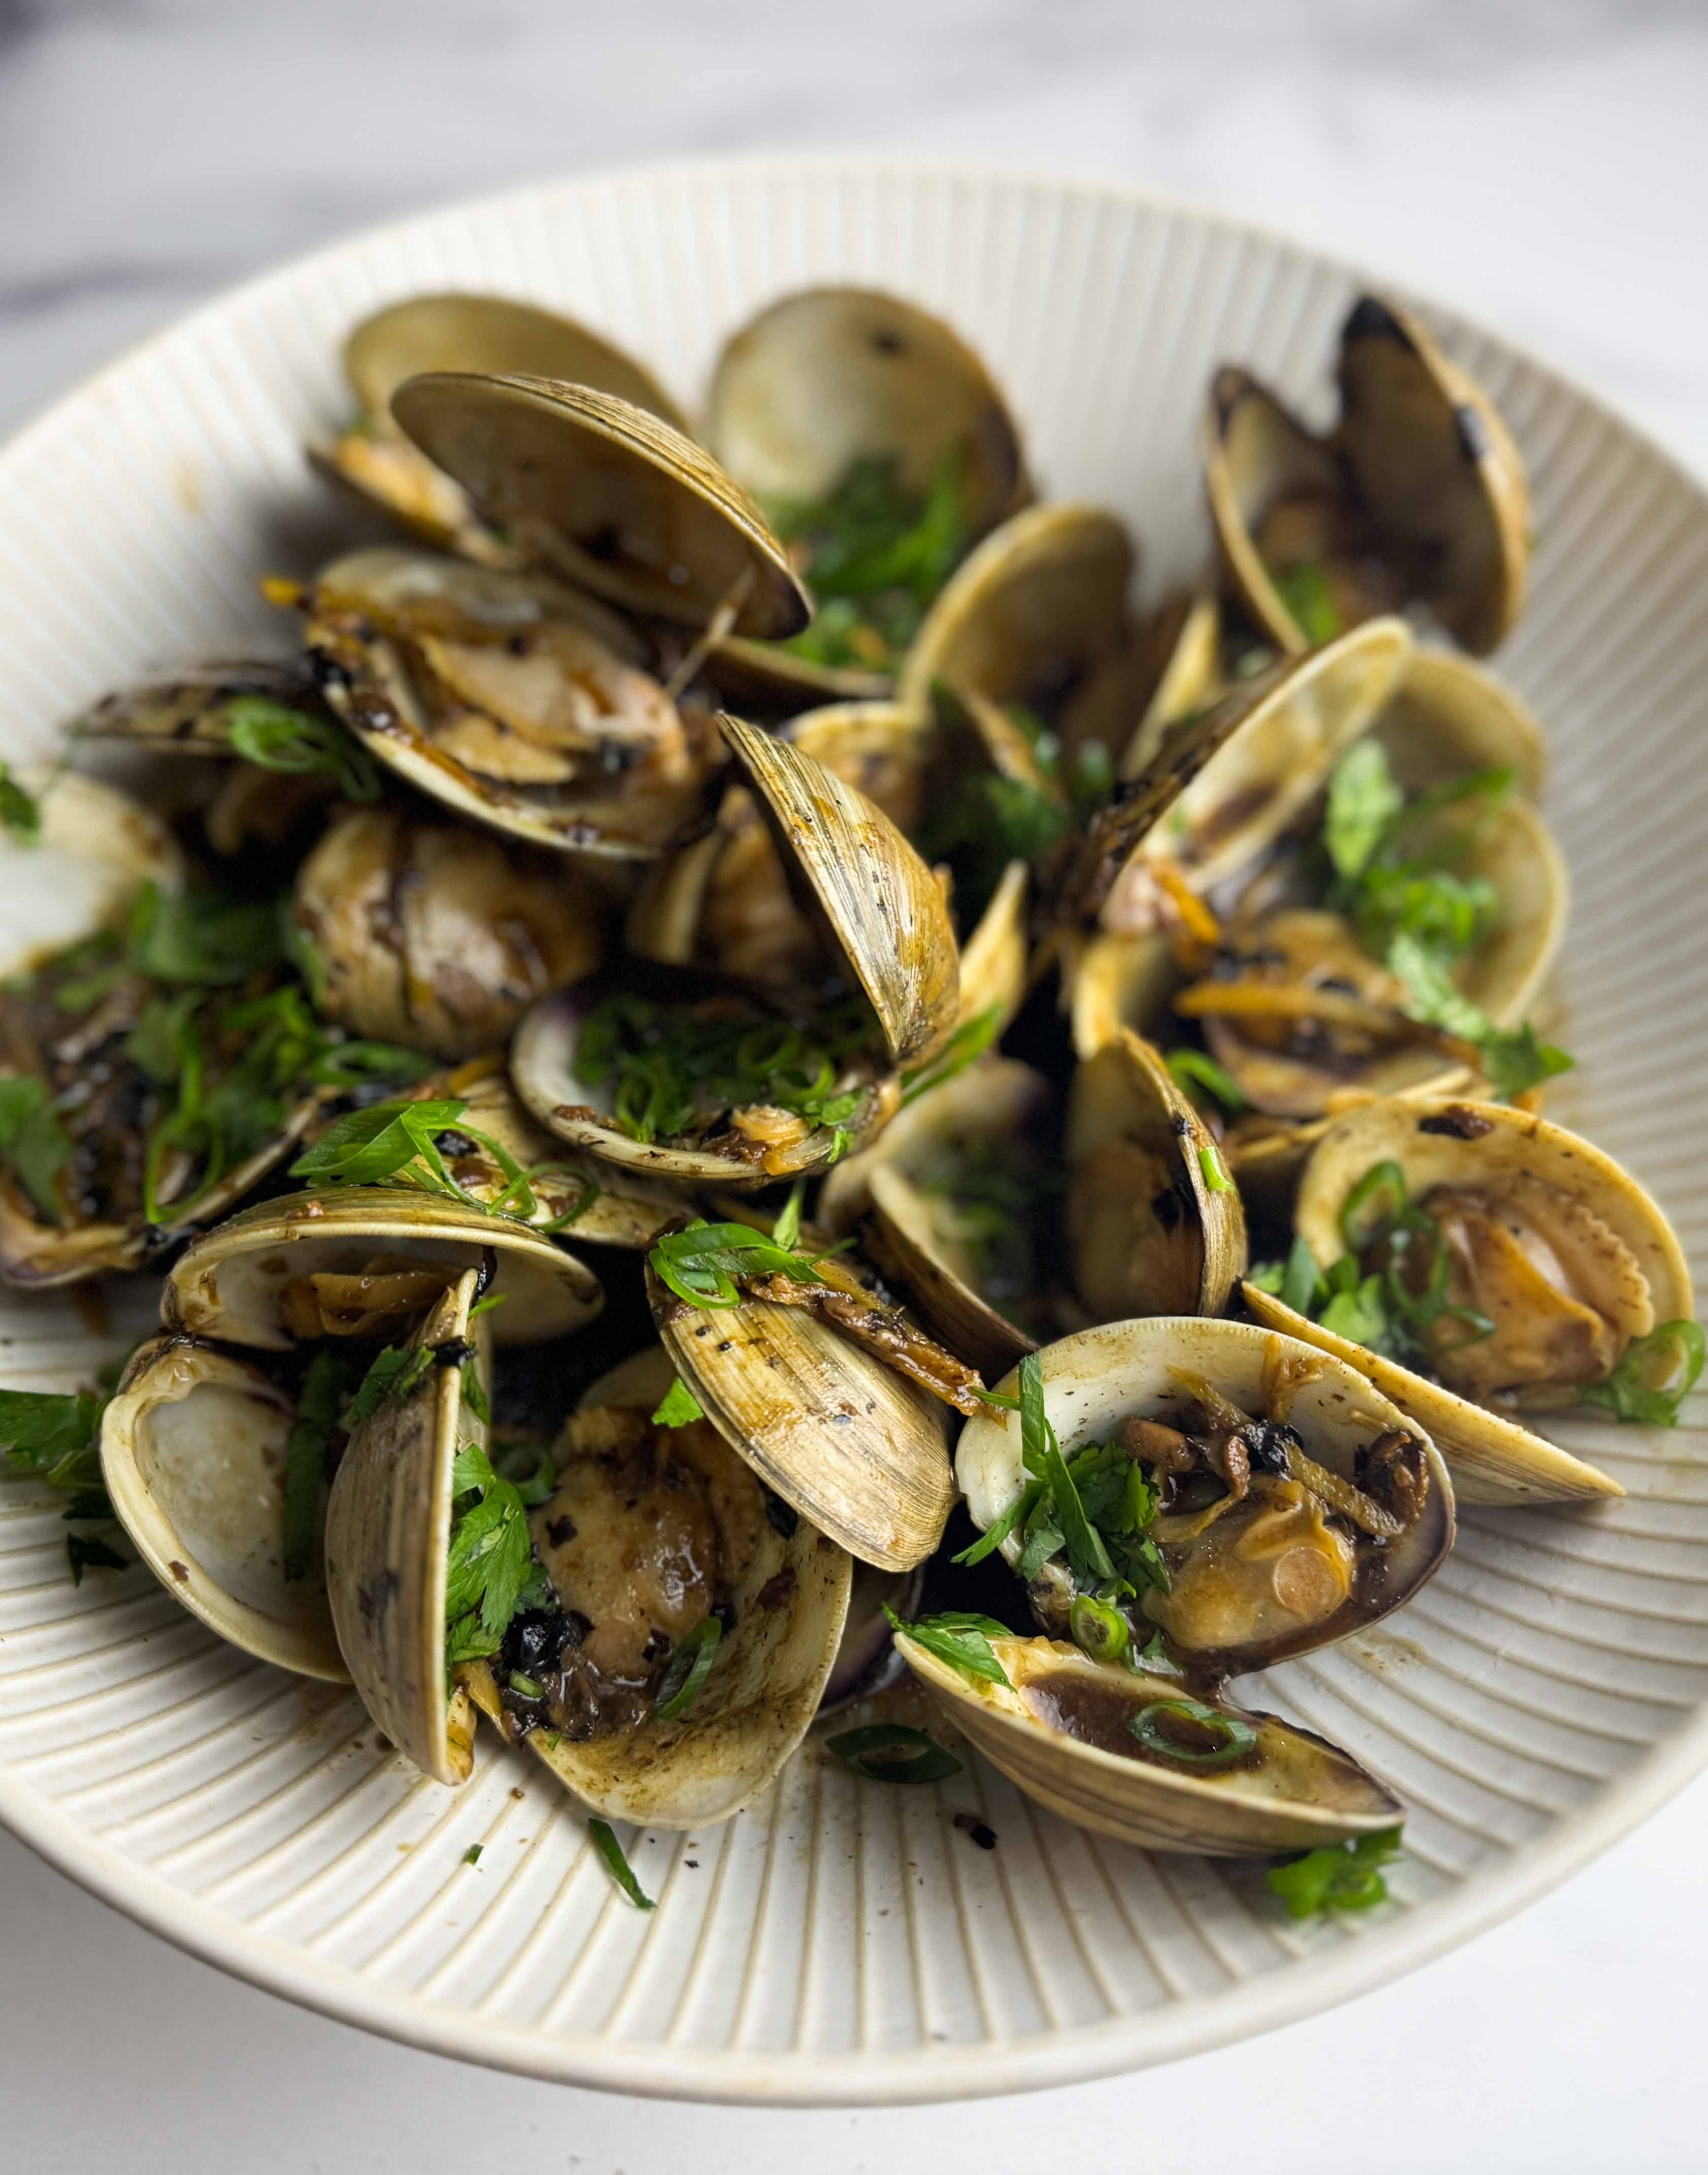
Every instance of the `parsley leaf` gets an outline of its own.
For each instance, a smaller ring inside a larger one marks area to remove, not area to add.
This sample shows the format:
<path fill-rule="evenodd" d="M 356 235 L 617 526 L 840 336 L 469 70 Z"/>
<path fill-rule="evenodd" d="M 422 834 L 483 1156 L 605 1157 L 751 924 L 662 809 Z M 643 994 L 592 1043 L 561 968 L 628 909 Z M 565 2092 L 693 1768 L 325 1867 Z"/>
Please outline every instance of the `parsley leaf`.
<path fill-rule="evenodd" d="M 436 1364 L 433 1348 L 424 1345 L 412 1348 L 387 1346 L 375 1356 L 344 1413 L 344 1425 L 351 1434 L 387 1403 L 401 1406 L 413 1393 Z"/>
<path fill-rule="evenodd" d="M 1344 880 L 1356 880 L 1366 871 L 1405 803 L 1405 796 L 1395 778 L 1385 751 L 1378 741 L 1368 738 L 1356 742 L 1337 760 L 1330 778 L 1323 828 L 1324 843 L 1337 874 Z"/>
<path fill-rule="evenodd" d="M 453 1513 L 447 1571 L 447 1636 L 448 1663 L 496 1652 L 532 1580 L 534 1567 L 526 1508 L 517 1486 L 496 1473 L 484 1450 L 467 1443 L 457 1453 L 453 1470 Z"/>
<path fill-rule="evenodd" d="M 72 1145 L 44 1081 L 34 1074 L 16 1074 L 0 1078 L 0 1158 L 13 1169 L 45 1221 L 57 1226 L 62 1223 L 64 1212 L 56 1181 L 73 1154 Z"/>
<path fill-rule="evenodd" d="M 1402 1847 L 1401 1830 L 1396 1827 L 1338 1845 L 1319 1848 L 1269 1869 L 1265 1885 L 1285 1906 L 1291 1917 L 1301 1921 L 1328 1909 L 1358 1911 L 1369 1909 L 1385 1900 L 1388 1888 L 1380 1868 L 1399 1854 Z"/>
<path fill-rule="evenodd" d="M 14 779 L 9 765 L 0 761 L 0 824 L 20 845 L 33 846 L 39 843 L 41 826 L 41 812 L 37 801 Z"/>
<path fill-rule="evenodd" d="M 703 1410 L 693 1392 L 680 1378 L 677 1377 L 651 1417 L 653 1425 L 673 1429 L 688 1425 L 704 1418 Z"/>
<path fill-rule="evenodd" d="M 884 1613 L 893 1630 L 909 1638 L 931 1653 L 968 1676 L 1006 1685 L 1011 1682 L 990 1643 L 992 1638 L 1013 1636 L 1006 1625 L 979 1612 L 945 1612 L 908 1623 L 886 1603 Z"/>
<path fill-rule="evenodd" d="M 99 1455 L 100 1422 L 121 1370 L 115 1368 L 101 1396 L 85 1390 L 68 1394 L 0 1391 L 0 1445 L 3 1445 L 5 1462 L 14 1470 L 36 1475 L 68 1499 L 64 1516 L 68 1521 L 110 1521 L 115 1515 L 104 1485 Z M 73 1584 L 80 1584 L 84 1568 L 127 1569 L 129 1560 L 96 1537 L 71 1532 L 67 1537 L 67 1552 Z"/>
<path fill-rule="evenodd" d="M 1694 1321 L 1680 1320 L 1662 1324 L 1628 1347 L 1607 1380 L 1579 1390 L 1580 1400 L 1606 1408 L 1620 1421 L 1667 1426 L 1677 1425 L 1681 1405 L 1703 1372 L 1705 1342 L 1702 1327 Z"/>
<path fill-rule="evenodd" d="M 214 986 L 240 983 L 259 968 L 279 964 L 284 953 L 283 919 L 274 900 L 236 900 L 214 892 L 164 892 L 152 883 L 143 886 L 132 909 L 128 927 L 128 949 L 135 968 L 156 979 L 177 985 Z"/>
<path fill-rule="evenodd" d="M 741 1223 L 712 1223 L 697 1218 L 681 1231 L 667 1234 L 653 1245 L 648 1256 L 648 1266 L 674 1294 L 692 1306 L 708 1309 L 732 1308 L 743 1303 L 742 1283 L 778 1274 L 811 1285 L 827 1283 L 814 1265 L 827 1255 L 808 1256 Z"/>

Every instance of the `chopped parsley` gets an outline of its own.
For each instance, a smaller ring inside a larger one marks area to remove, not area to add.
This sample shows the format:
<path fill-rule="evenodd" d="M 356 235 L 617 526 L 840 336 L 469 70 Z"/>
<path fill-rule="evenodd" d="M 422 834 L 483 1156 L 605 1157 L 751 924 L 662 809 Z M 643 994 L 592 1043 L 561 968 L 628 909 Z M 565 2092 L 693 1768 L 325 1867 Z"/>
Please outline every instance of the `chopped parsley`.
<path fill-rule="evenodd" d="M 1342 620 L 1332 596 L 1325 568 L 1320 561 L 1305 560 L 1282 571 L 1271 570 L 1271 578 L 1285 608 L 1300 627 L 1310 646 L 1316 646 L 1335 639 L 1343 630 Z"/>
<path fill-rule="evenodd" d="M 651 1415 L 651 1424 L 673 1429 L 686 1426 L 704 1418 L 703 1410 L 693 1392 L 679 1376 L 675 1380 L 659 1406 Z"/>
<path fill-rule="evenodd" d="M 386 1346 L 376 1354 L 347 1406 L 343 1422 L 347 1431 L 354 1432 L 384 1405 L 403 1406 L 431 1371 L 436 1360 L 432 1347 L 424 1345 L 413 1348 Z"/>
<path fill-rule="evenodd" d="M 817 502 L 773 502 L 765 508 L 781 539 L 794 545 L 818 608 L 809 627 L 778 647 L 816 664 L 888 671 L 911 643 L 929 607 L 973 541 L 960 510 L 961 450 L 957 447 L 940 460 L 923 496 L 900 484 L 894 457 L 865 458 L 853 463 L 830 494 Z"/>
<path fill-rule="evenodd" d="M 908 1623 L 886 1603 L 884 1613 L 894 1631 L 905 1636 L 962 1673 L 979 1679 L 1008 1685 L 1011 1682 L 990 1644 L 991 1639 L 1013 1636 L 1009 1629 L 996 1619 L 978 1612 L 944 1612 Z"/>
<path fill-rule="evenodd" d="M 550 1161 L 524 1168 L 497 1138 L 463 1121 L 468 1105 L 463 1099 L 399 1099 L 367 1105 L 333 1123 L 291 1165 L 291 1174 L 313 1183 L 337 1185 L 399 1185 L 433 1192 L 486 1212 L 532 1223 L 545 1233 L 556 1232 L 574 1222 L 599 1195 L 597 1184 L 590 1180 L 568 1209 L 546 1221 L 540 1221 L 535 1182 L 571 1167 Z M 441 1137 L 448 1133 L 479 1149 L 496 1163 L 504 1183 L 497 1195 L 475 1191 L 458 1182 L 446 1160 Z"/>
<path fill-rule="evenodd" d="M 477 1444 L 465 1443 L 457 1451 L 453 1476 L 453 1505 L 447 1575 L 447 1667 L 497 1653 L 514 1615 L 525 1608 L 544 1604 L 550 1594 L 545 1574 L 534 1560 L 526 1505 L 516 1483 L 502 1477 Z"/>
<path fill-rule="evenodd" d="M 832 1127 L 848 1145 L 848 1125 L 861 1102 L 861 1091 L 839 1086 L 847 1062 L 870 1041 L 870 1019 L 851 1005 L 844 1020 L 830 1012 L 821 1017 L 816 1037 L 780 1019 L 664 1006 L 638 996 L 618 993 L 605 999 L 586 1017 L 577 1039 L 575 1065 L 584 1082 L 610 1089 L 612 1125 L 643 1144 L 703 1131 L 731 1110 L 760 1104 L 787 1110 L 813 1127 Z"/>
<path fill-rule="evenodd" d="M 1402 1852 L 1401 1829 L 1396 1827 L 1338 1845 L 1320 1847 L 1271 1868 L 1266 1874 L 1266 1886 L 1283 1903 L 1291 1918 L 1302 1921 L 1328 1910 L 1366 1911 L 1387 1899 L 1388 1890 L 1381 1868 Z"/>
<path fill-rule="evenodd" d="M 930 809 L 915 841 L 920 854 L 930 864 L 945 863 L 952 871 L 956 916 L 963 930 L 970 929 L 988 905 L 1010 861 L 1033 864 L 1045 854 L 1070 828 L 1071 815 L 1059 793 L 987 767 L 976 766 L 961 770 Z"/>
<path fill-rule="evenodd" d="M 74 1151 L 44 1081 L 34 1074 L 0 1077 L 0 1158 L 13 1170 L 45 1221 L 57 1227 L 64 1220 L 57 1180 Z"/>
<path fill-rule="evenodd" d="M 809 1256 L 777 1242 L 775 1237 L 738 1222 L 711 1223 L 697 1218 L 681 1231 L 670 1234 L 655 1243 L 648 1255 L 648 1266 L 674 1294 L 691 1306 L 709 1309 L 729 1309 L 742 1304 L 744 1283 L 781 1274 L 801 1283 L 824 1284 L 828 1281 L 818 1273 L 816 1264 L 827 1254 Z"/>

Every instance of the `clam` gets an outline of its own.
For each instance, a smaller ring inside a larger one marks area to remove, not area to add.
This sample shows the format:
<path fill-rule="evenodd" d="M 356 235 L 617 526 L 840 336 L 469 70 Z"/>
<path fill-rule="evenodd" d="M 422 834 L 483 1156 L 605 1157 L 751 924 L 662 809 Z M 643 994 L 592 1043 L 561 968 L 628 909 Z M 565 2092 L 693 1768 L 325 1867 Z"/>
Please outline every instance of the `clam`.
<path fill-rule="evenodd" d="M 1353 1365 L 1437 1440 L 1467 1501 L 1504 1503 L 1619 1494 L 1617 1483 L 1531 1431 L 1517 1415 L 1619 1401 L 1609 1383 L 1646 1388 L 1651 1356 L 1662 1374 L 1677 1356 L 1669 1342 L 1694 1314 L 1690 1276 L 1676 1237 L 1649 1195 L 1610 1158 L 1565 1129 L 1509 1106 L 1429 1099 L 1373 1103 L 1335 1121 L 1312 1151 L 1299 1183 L 1297 1231 L 1321 1268 L 1353 1256 L 1359 1276 L 1382 1276 L 1401 1348 L 1412 1364 L 1377 1353 L 1298 1314 L 1277 1297 L 1244 1287 L 1251 1310 Z"/>
<path fill-rule="evenodd" d="M 960 556 L 1022 504 L 1028 491 L 1017 425 L 981 361 L 946 323 L 897 296 L 853 288 L 818 288 L 783 297 L 735 333 L 718 359 L 708 399 L 705 442 L 731 475 L 765 507 L 793 546 L 821 607 L 814 626 L 789 648 L 738 640 L 720 644 L 712 670 L 733 694 L 789 702 L 886 695 L 918 621 Z"/>
<path fill-rule="evenodd" d="M 1445 357 L 1414 315 L 1367 295 L 1356 303 L 1342 328 L 1339 355 L 1340 418 L 1326 437 L 1315 437 L 1248 372 L 1226 366 L 1213 379 L 1204 426 L 1206 475 L 1213 520 L 1228 576 L 1243 606 L 1280 648 L 1294 653 L 1365 618 L 1421 602 L 1461 646 L 1479 655 L 1494 649 L 1523 609 L 1529 549 L 1530 507 L 1521 460 L 1502 419 L 1471 377 Z"/>
<path fill-rule="evenodd" d="M 483 1287 L 502 1301 L 493 1312 L 494 1337 L 500 1345 L 539 1342 L 565 1334 L 597 1315 L 605 1296 L 597 1280 L 577 1258 L 518 1220 L 405 1187 L 352 1187 L 292 1195 L 255 1204 L 194 1239 L 173 1266 L 162 1295 L 162 1319 L 168 1328 L 258 1349 L 283 1351 L 328 1337 L 382 1337 L 418 1317 L 468 1267 L 483 1270 Z"/>
<path fill-rule="evenodd" d="M 317 1514 L 306 1562 L 292 1565 L 287 1556 L 285 1497 L 290 1440 L 298 1415 L 296 1397 L 279 1379 L 249 1361 L 188 1337 L 170 1336 L 149 1339 L 131 1355 L 118 1390 L 101 1417 L 101 1474 L 115 1511 L 139 1554 L 168 1592 L 228 1642 L 277 1667 L 337 1682 L 348 1679 L 334 1637 L 320 1554 Z"/>
<path fill-rule="evenodd" d="M 927 868 L 877 806 L 799 749 L 728 716 L 720 720 L 785 865 L 830 940 L 849 998 L 835 1009 L 771 999 L 762 991 L 678 968 L 630 977 L 622 994 L 587 984 L 536 1005 L 518 1030 L 512 1068 L 518 1093 L 540 1122 L 572 1144 L 630 1169 L 674 1180 L 753 1185 L 821 1170 L 888 1120 L 901 1093 L 895 1069 L 930 1057 L 954 1032 L 959 999 L 957 952 L 943 893 Z"/>
<path fill-rule="evenodd" d="M 1167 732 L 1187 717 L 1211 703 L 1223 690 L 1227 678 L 1223 652 L 1223 618 L 1217 599 L 1212 594 L 1183 590 L 1164 602 L 1141 624 L 1134 640 L 1130 705 L 1138 712 L 1120 764 L 1121 777 L 1139 774 L 1153 759 Z"/>
<path fill-rule="evenodd" d="M 478 567 L 420 550 L 387 548 L 359 551 L 333 561 L 301 596 L 309 652 L 330 705 L 370 752 L 407 783 L 465 817 L 543 847 L 622 860 L 654 855 L 694 817 L 719 752 L 709 717 L 689 706 L 679 707 L 643 667 L 643 648 L 625 622 L 603 605 L 546 577 Z"/>
<path fill-rule="evenodd" d="M 466 1691 L 451 1684 L 447 1656 L 447 1576 L 458 1454 L 465 1449 L 485 1450 L 487 1395 L 469 1392 L 464 1370 L 488 1371 L 486 1318 L 473 1312 L 482 1280 L 479 1268 L 456 1269 L 408 1338 L 407 1352 L 429 1353 L 430 1363 L 402 1397 L 387 1396 L 353 1431 L 328 1497 L 325 1536 L 326 1586 L 341 1652 L 362 1702 L 392 1744 L 431 1778 L 450 1786 L 463 1783 L 471 1772 L 474 1715 Z"/>
<path fill-rule="evenodd" d="M 391 807 L 350 811 L 332 823 L 297 874 L 293 912 L 315 951 L 321 1010 L 353 1033 L 456 1060 L 502 1044 L 531 1001 L 596 969 L 603 952 L 603 904 L 561 856 L 528 853 L 491 834 Z"/>
<path fill-rule="evenodd" d="M 450 293 L 415 296 L 393 304 L 358 323 L 343 349 L 345 372 L 360 406 L 355 426 L 311 453 L 317 465 L 431 543 L 495 565 L 515 564 L 516 552 L 480 520 L 461 487 L 421 453 L 397 426 L 391 411 L 392 396 L 404 382 L 426 372 L 517 372 L 594 388 L 653 412 L 680 431 L 688 427 L 668 395 L 643 366 L 587 328 L 541 307 L 496 296 Z"/>
<path fill-rule="evenodd" d="M 1247 1262 L 1245 1227 L 1240 1196 L 1224 1168 L 1217 1143 L 1153 1046 L 1125 1029 L 1076 1067 L 1069 1106 L 1065 1147 L 1069 1178 L 1066 1207 L 1068 1242 L 1078 1294 L 1095 1320 L 1109 1321 L 1143 1314 L 1220 1314 Z"/>
<path fill-rule="evenodd" d="M 782 545 L 756 507 L 712 457 L 665 421 L 620 398 L 588 388 L 526 375 L 432 372 L 411 378 L 393 396 L 393 415 L 417 446 L 466 489 L 485 519 L 502 529 L 532 562 L 623 607 L 694 626 L 770 638 L 795 634 L 808 621 L 811 607 Z"/>
<path fill-rule="evenodd" d="M 995 1057 L 979 1061 L 908 1104 L 873 1145 L 832 1169 L 821 1191 L 817 1213 L 828 1229 L 840 1233 L 865 1220 L 870 1251 L 886 1275 L 900 1285 L 930 1331 L 983 1374 L 1002 1374 L 1036 1343 L 1025 1323 L 1037 1310 L 1042 1264 L 1057 1207 L 1033 1134 L 1050 1098 L 1048 1081 L 1025 1064 Z"/>
<path fill-rule="evenodd" d="M 1445 1558 L 1454 1532 L 1453 1489 L 1434 1445 L 1356 1370 L 1303 1342 L 1246 1324 L 1196 1316 L 1157 1316 L 1093 1327 L 1049 1346 L 1040 1353 L 1044 1411 L 1067 1459 L 1097 1444 L 1120 1473 L 1136 1464 L 1151 1474 L 1151 1511 L 1120 1543 L 1131 1620 L 1142 1636 L 1160 1629 L 1176 1659 L 1198 1676 L 1240 1673 L 1320 1647 L 1382 1617 L 1412 1597 Z M 1009 1518 L 1002 1554 L 1017 1565 L 1027 1546 L 1026 1523 L 1011 1521 L 1028 1483 L 1019 1413 L 990 1411 L 971 1418 L 958 1440 L 955 1470 L 973 1521 L 983 1530 Z M 1060 1538 L 1031 1580 L 1030 1598 L 1047 1631 L 1065 1630 L 1080 1586 Z M 1017 1376 L 999 1386 L 1014 1395 Z"/>
<path fill-rule="evenodd" d="M 1107 735 L 1106 702 L 1112 692 L 1125 691 L 1124 664 L 1131 633 L 1126 599 L 1136 556 L 1125 525 L 1101 509 L 1068 503 L 1032 507 L 1003 524 L 966 560 L 934 605 L 908 654 L 897 691 L 903 702 L 921 708 L 940 682 L 967 701 L 1028 713 L 1052 730 L 1071 762 L 1086 740 Z"/>
<path fill-rule="evenodd" d="M 815 919 L 798 906 L 788 868 L 751 792 L 735 788 L 726 796 L 715 829 L 652 871 L 628 922 L 630 946 L 645 956 L 677 964 L 701 963 L 769 987 L 800 990 L 822 978 L 827 965 Z M 999 755 L 975 728 L 887 701 L 829 704 L 791 722 L 779 737 L 881 810 L 926 860 L 936 860 L 945 839 L 941 812 L 962 779 L 1017 776 L 1029 806 L 1040 785 L 1022 737 L 1017 756 L 1005 736 Z M 949 900 L 961 941 L 959 1018 L 990 1013 L 1004 1022 L 1018 1008 L 1026 982 L 1028 871 L 1024 862 L 1006 861 L 989 822 L 980 824 L 975 866 L 957 854 L 960 836 L 948 847 L 969 881 L 955 884 Z"/>
<path fill-rule="evenodd" d="M 306 1018 L 300 997 L 285 979 L 271 907 L 182 893 L 182 861 L 162 824 L 110 786 L 68 773 L 41 787 L 39 844 L 21 845 L 8 833 L 0 851 L 15 858 L 14 914 L 26 941 L 0 995 L 0 1066 L 8 1081 L 8 1142 L 0 1158 L 0 1276 L 23 1288 L 54 1288 L 108 1270 L 132 1269 L 173 1238 L 224 1212 L 287 1153 L 331 1092 L 307 1071 L 222 1103 L 218 1093 L 276 1028 L 290 1038 Z M 180 1076 L 191 1044 L 199 1106 L 187 1118 Z M 224 948 L 212 963 L 204 952 L 214 922 Z M 275 986 L 257 995 L 258 977 L 272 966 Z M 291 1008 L 291 1021 L 268 1020 L 276 1005 Z"/>
<path fill-rule="evenodd" d="M 703 1420 L 668 1429 L 650 1419 L 673 1380 L 669 1359 L 654 1347 L 593 1385 L 557 1445 L 556 1491 L 529 1518 L 550 1597 L 516 1619 L 497 1656 L 467 1665 L 463 1674 L 476 1702 L 512 1741 L 520 1738 L 589 1808 L 610 1818 L 680 1830 L 727 1819 L 773 1782 L 810 1725 L 836 1660 L 849 1602 L 850 1558 L 805 1521 L 781 1515 L 745 1464 Z M 689 1671 L 702 1653 L 710 1663 L 697 1679 Z"/>
<path fill-rule="evenodd" d="M 1404 1818 L 1399 1801 L 1344 1753 L 1307 1731 L 1212 1695 L 1185 1698 L 1179 1678 L 1096 1663 L 1073 1646 L 1045 1638 L 991 1637 L 988 1644 L 1003 1681 L 968 1675 L 911 1637 L 898 1634 L 896 1646 L 952 1722 L 990 1761 L 1028 1796 L 1076 1825 L 1144 1848 L 1239 1858 L 1306 1850 L 1392 1829 Z"/>

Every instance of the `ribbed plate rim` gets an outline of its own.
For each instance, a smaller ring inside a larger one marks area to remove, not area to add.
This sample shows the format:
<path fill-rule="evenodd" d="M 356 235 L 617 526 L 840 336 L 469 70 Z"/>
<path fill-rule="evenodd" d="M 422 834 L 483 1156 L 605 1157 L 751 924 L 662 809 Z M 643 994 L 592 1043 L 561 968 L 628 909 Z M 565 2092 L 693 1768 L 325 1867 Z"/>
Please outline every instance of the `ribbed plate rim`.
<path fill-rule="evenodd" d="M 994 2096 L 1087 2081 L 1210 2051 L 1314 2015 L 1397 1979 L 1491 1928 L 1548 1892 L 1647 1818 L 1708 1765 L 1708 1701 L 1581 1811 L 1559 1814 L 1543 1840 L 1518 1846 L 1498 1870 L 1467 1875 L 1453 1891 L 1336 1948 L 1218 1992 L 1088 2026 L 1059 2027 L 1005 2042 L 813 2056 L 613 2042 L 496 2022 L 317 1963 L 298 1948 L 234 1922 L 95 1836 L 72 1829 L 52 1801 L 0 1764 L 0 1825 L 80 1886 L 179 1948 L 265 1991 L 404 2044 L 522 2075 L 646 2096 L 784 2107 L 899 2105 Z M 448 200 L 306 251 L 230 287 L 154 331 L 76 382 L 0 442 L 0 480 L 168 344 L 376 247 L 397 247 L 441 222 L 480 214 L 505 218 L 615 182 L 650 192 L 844 176 L 850 186 L 954 184 L 973 190 L 1020 187 L 1193 224 L 1206 231 L 1290 251 L 1312 265 L 1416 301 L 1461 334 L 1492 343 L 1624 436 L 1671 475 L 1708 524 L 1708 491 L 1692 470 L 1620 405 L 1533 350 L 1412 285 L 1275 225 L 1120 176 L 988 159 L 823 151 L 618 163 Z"/>

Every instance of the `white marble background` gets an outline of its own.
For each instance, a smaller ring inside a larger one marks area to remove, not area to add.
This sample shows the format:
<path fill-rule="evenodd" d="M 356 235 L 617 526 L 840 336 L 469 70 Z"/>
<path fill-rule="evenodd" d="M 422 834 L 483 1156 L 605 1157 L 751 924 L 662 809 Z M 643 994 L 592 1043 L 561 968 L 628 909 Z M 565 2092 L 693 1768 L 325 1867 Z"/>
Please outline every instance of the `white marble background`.
<path fill-rule="evenodd" d="M 11 426 L 129 341 L 232 279 L 359 225 L 532 176 L 653 157 L 761 147 L 886 147 L 1129 175 L 1289 227 L 1481 315 L 1596 384 L 1708 475 L 1708 13 L 1696 0 L 0 0 L 0 426 Z M 117 1918 L 0 1836 L 0 2167 L 28 2175 L 169 2169 L 177 2175 L 425 2175 L 453 2168 L 530 2175 L 795 2175 L 952 2165 L 998 2175 L 1062 2161 L 1081 2171 L 1305 2175 L 1340 2159 L 1390 2175 L 1683 2175 L 1708 2164 L 1701 2129 L 1702 1956 L 1708 1952 L 1708 1781 L 1552 1899 L 1399 1987 L 1249 2047 L 1129 2080 L 990 2106 L 888 2113 L 769 2114 L 655 2106 L 491 2076 L 371 2040 L 228 1982 Z"/>

